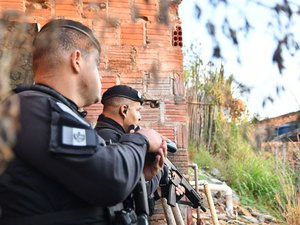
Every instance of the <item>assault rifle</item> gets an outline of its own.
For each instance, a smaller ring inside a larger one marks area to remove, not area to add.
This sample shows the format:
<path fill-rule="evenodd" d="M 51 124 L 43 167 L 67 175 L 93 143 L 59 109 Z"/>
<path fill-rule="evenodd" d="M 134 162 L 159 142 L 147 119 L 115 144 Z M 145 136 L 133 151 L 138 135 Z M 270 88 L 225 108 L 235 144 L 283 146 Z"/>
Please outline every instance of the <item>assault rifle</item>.
<path fill-rule="evenodd" d="M 175 206 L 177 202 L 190 205 L 194 208 L 198 208 L 199 206 L 202 211 L 206 212 L 206 210 L 203 205 L 201 196 L 198 193 L 190 184 L 185 178 L 184 176 L 175 166 L 168 158 L 165 158 L 165 167 L 167 167 L 166 175 L 162 178 L 160 182 L 160 186 L 162 190 L 162 196 L 166 198 L 167 200 L 167 204 L 173 207 L 175 207 Z M 180 185 L 184 187 L 185 191 L 185 195 L 188 199 L 191 202 L 182 202 L 177 199 L 175 188 L 179 185 Z M 168 140 L 167 145 L 168 147 L 168 151 L 174 153 L 178 150 L 175 143 Z M 156 157 L 152 154 L 148 154 L 146 157 L 150 160 L 155 158 Z"/>
<path fill-rule="evenodd" d="M 194 208 L 198 208 L 199 206 L 202 211 L 206 212 L 206 210 L 203 205 L 201 196 L 198 193 L 190 184 L 185 178 L 181 172 L 176 168 L 168 158 L 165 158 L 165 166 L 167 167 L 166 176 L 163 177 L 160 182 L 160 186 L 162 189 L 163 195 L 167 200 L 167 204 L 173 207 L 176 205 L 177 200 L 175 188 L 179 185 L 183 186 L 185 189 L 185 194 L 187 198 L 191 201 L 187 204 Z M 167 148 L 169 152 L 174 153 L 177 151 L 177 147 L 175 143 L 169 140 L 167 140 Z M 150 153 L 146 155 L 146 160 L 151 160 L 149 161 L 155 160 L 155 155 Z M 136 131 L 140 129 L 140 127 L 136 125 L 131 125 L 131 129 L 132 129 Z"/>
<path fill-rule="evenodd" d="M 169 169 L 169 173 L 168 177 L 169 181 L 167 185 L 168 188 L 167 193 L 167 202 L 169 205 L 174 207 L 177 201 L 176 197 L 175 188 L 176 186 L 180 185 L 184 187 L 185 189 L 185 194 L 186 196 L 189 200 L 191 204 L 188 205 L 190 205 L 194 208 L 196 208 L 200 207 L 202 211 L 206 212 L 206 210 L 203 205 L 202 203 L 202 199 L 198 193 L 197 192 L 184 177 L 182 173 L 166 158 L 165 160 L 165 164 Z"/>

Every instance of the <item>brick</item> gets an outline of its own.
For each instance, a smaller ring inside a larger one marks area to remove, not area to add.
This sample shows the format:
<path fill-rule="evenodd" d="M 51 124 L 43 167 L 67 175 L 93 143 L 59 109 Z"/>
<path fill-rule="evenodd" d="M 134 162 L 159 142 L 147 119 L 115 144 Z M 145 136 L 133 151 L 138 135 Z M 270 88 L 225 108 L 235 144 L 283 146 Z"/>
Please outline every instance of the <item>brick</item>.
<path fill-rule="evenodd" d="M 130 5 L 129 1 L 123 1 L 125 2 L 119 1 L 109 1 L 109 7 L 111 8 L 115 8 L 119 9 L 124 8 L 129 8 L 130 6 Z"/>
<path fill-rule="evenodd" d="M 106 92 L 104 91 L 111 87 L 115 85 L 117 85 L 117 83 L 112 81 L 111 79 L 111 81 L 103 82 L 102 83 L 102 93 Z"/>
<path fill-rule="evenodd" d="M 167 96 L 173 95 L 172 94 L 171 81 L 169 77 L 162 77 L 150 75 L 150 76 L 146 78 L 144 82 L 146 83 L 147 87 L 147 93 L 151 96 L 158 98 L 164 98 Z"/>
<path fill-rule="evenodd" d="M 76 4 L 73 3 L 73 0 L 67 0 L 66 2 L 64 1 L 63 0 L 61 4 L 58 2 L 56 2 L 55 7 L 55 16 L 60 17 L 60 16 L 65 17 L 72 17 L 74 18 L 79 17 L 80 13 L 80 6 Z"/>
<path fill-rule="evenodd" d="M 124 46 L 140 46 L 144 45 L 144 41 L 143 38 L 139 37 L 141 36 L 137 36 L 134 38 L 129 38 L 121 37 L 121 44 Z"/>
<path fill-rule="evenodd" d="M 174 67 L 175 68 L 180 71 L 184 70 L 181 62 L 183 61 L 183 57 L 181 49 L 177 48 L 170 47 L 165 50 L 167 51 L 161 51 L 159 52 L 160 68 L 161 72 L 174 71 Z"/>
<path fill-rule="evenodd" d="M 87 0 L 83 1 L 82 12 L 82 17 L 84 18 L 95 19 L 99 19 L 99 18 L 103 19 L 106 17 L 106 13 L 107 5 L 105 1 L 101 0 L 94 0 L 90 1 Z"/>
<path fill-rule="evenodd" d="M 107 56 L 108 58 L 108 66 L 110 70 L 115 71 L 128 71 L 130 70 L 132 66 L 131 61 L 132 63 L 131 56 L 131 48 L 127 48 L 124 47 L 120 48 L 110 48 L 110 49 Z"/>
<path fill-rule="evenodd" d="M 26 15 L 30 16 L 39 17 L 46 16 L 48 16 L 46 17 L 51 16 L 51 12 L 50 8 L 48 9 L 40 9 L 38 10 L 26 9 Z"/>
<path fill-rule="evenodd" d="M 23 1 L 21 0 L 1 0 L 0 3 L 0 9 L 1 11 L 8 10 L 18 10 L 16 11 L 24 12 Z"/>
<path fill-rule="evenodd" d="M 152 68 L 159 65 L 158 55 L 159 57 L 159 50 L 154 48 L 144 48 L 138 50 L 136 58 L 137 61 L 136 61 L 138 69 L 142 71 L 148 71 L 152 69 L 154 69 Z"/>
<path fill-rule="evenodd" d="M 152 128 L 158 131 L 159 133 L 168 138 L 172 141 L 173 141 L 175 140 L 174 133 L 175 135 L 174 128 L 173 124 L 166 125 L 164 124 L 165 125 L 159 124 L 153 124 Z"/>
<path fill-rule="evenodd" d="M 114 45 L 118 45 L 119 41 L 120 42 L 118 34 L 118 30 L 119 30 L 118 26 L 114 26 L 114 24 L 112 23 L 108 23 L 111 21 L 101 20 L 95 20 L 94 22 L 93 20 L 92 28 L 95 34 L 99 40 L 102 46 L 103 45 L 109 46 Z"/>
<path fill-rule="evenodd" d="M 154 47 L 169 47 L 173 45 L 171 43 L 172 39 L 172 33 L 171 31 L 167 26 L 159 24 L 155 23 L 157 24 L 147 24 L 147 31 L 146 29 L 147 41 L 148 45 Z"/>
<path fill-rule="evenodd" d="M 153 1 L 153 0 L 151 1 L 135 1 L 134 3 L 134 7 L 135 7 L 137 11 L 137 15 L 136 16 L 140 18 L 144 18 L 145 19 L 151 23 L 155 23 L 158 12 L 158 6 L 157 1 Z"/>
<path fill-rule="evenodd" d="M 144 124 L 147 120 L 148 124 L 150 122 L 152 123 L 158 121 L 160 116 L 159 111 L 159 109 L 157 108 L 150 108 L 149 105 L 145 104 L 144 107 L 144 108 L 141 112 L 142 119 L 142 123 L 140 124 Z"/>
<path fill-rule="evenodd" d="M 130 0 L 109 0 L 110 5 L 111 4 L 116 3 L 118 4 L 119 3 L 127 3 L 128 4 L 132 1 Z"/>
<path fill-rule="evenodd" d="M 63 4 L 66 5 L 79 5 L 79 0 L 56 0 L 55 3 L 57 5 Z"/>
<path fill-rule="evenodd" d="M 148 10 L 148 14 L 150 12 L 155 12 L 155 14 L 157 14 L 158 8 L 158 6 L 157 1 L 135 1 L 133 5 L 139 9 L 140 10 Z"/>
<path fill-rule="evenodd" d="M 138 77 L 140 78 L 134 77 L 129 77 L 127 74 L 127 72 L 123 73 L 125 74 L 120 74 L 120 84 L 123 84 L 128 85 L 138 90 L 142 93 L 143 93 L 142 86 L 142 82 L 143 82 L 142 78 Z"/>
<path fill-rule="evenodd" d="M 109 87 L 113 85 L 106 85 L 109 84 L 116 84 L 117 82 L 117 75 L 110 72 L 104 72 L 100 71 L 100 73 L 102 77 L 101 81 L 102 85 L 102 89 L 108 88 L 104 86 L 107 86 Z"/>
<path fill-rule="evenodd" d="M 158 0 L 135 0 L 134 3 L 140 5 L 145 5 L 145 7 L 151 5 L 157 5 L 158 4 Z"/>
<path fill-rule="evenodd" d="M 26 15 L 41 17 L 47 17 L 51 16 L 51 5 L 50 0 L 46 0 L 39 2 L 33 1 L 29 1 L 29 0 L 25 2 L 25 11 Z"/>
<path fill-rule="evenodd" d="M 127 78 L 130 80 L 126 82 L 127 84 L 127 82 L 132 83 L 136 83 L 137 78 L 138 79 L 142 79 L 143 75 L 143 72 L 141 71 L 130 71 L 122 73 L 121 72 L 120 76 L 125 79 Z"/>
<path fill-rule="evenodd" d="M 166 122 L 170 122 L 175 121 L 179 123 L 186 123 L 187 121 L 186 113 L 187 111 L 187 107 L 184 101 L 182 104 L 174 104 L 174 101 L 165 101 L 166 107 Z"/>
<path fill-rule="evenodd" d="M 122 24 L 121 29 L 121 35 L 128 35 L 130 38 L 130 35 L 134 36 L 139 35 L 143 35 L 144 29 L 143 25 L 141 24 Z"/>
<path fill-rule="evenodd" d="M 142 46 L 145 44 L 144 31 L 144 24 L 139 23 L 141 24 L 136 23 L 136 24 L 131 23 L 129 24 L 122 24 L 120 28 L 121 30 L 121 44 L 124 45 Z"/>
<path fill-rule="evenodd" d="M 150 22 L 151 23 L 155 22 L 157 15 L 156 11 L 150 11 L 146 9 L 141 9 L 137 8 L 137 17 L 140 18 L 145 18 L 145 20 Z"/>
<path fill-rule="evenodd" d="M 108 12 L 110 17 L 113 18 L 124 21 L 128 21 L 127 22 L 132 20 L 131 16 L 132 14 L 132 9 L 130 6 L 129 1 L 128 1 L 110 0 L 108 6 Z"/>

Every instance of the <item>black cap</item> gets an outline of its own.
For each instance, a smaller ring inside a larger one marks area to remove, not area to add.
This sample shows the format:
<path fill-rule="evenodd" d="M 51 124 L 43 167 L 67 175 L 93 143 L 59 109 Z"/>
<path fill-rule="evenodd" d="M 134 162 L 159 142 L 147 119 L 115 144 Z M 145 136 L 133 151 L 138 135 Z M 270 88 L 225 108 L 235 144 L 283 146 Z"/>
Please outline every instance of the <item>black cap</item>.
<path fill-rule="evenodd" d="M 108 88 L 103 94 L 101 101 L 102 105 L 108 99 L 114 97 L 120 97 L 127 98 L 131 100 L 136 101 L 141 103 L 141 105 L 143 104 L 144 100 L 140 92 L 128 86 L 124 85 L 115 85 L 115 86 Z"/>
<path fill-rule="evenodd" d="M 50 30 L 55 31 L 55 29 L 62 28 L 60 27 L 72 29 L 77 31 L 80 32 L 88 37 L 92 42 L 96 48 L 100 51 L 100 46 L 99 42 L 94 35 L 91 29 L 79 22 L 67 19 L 54 19 L 52 20 L 43 26 L 39 33 L 44 32 L 42 31 Z"/>

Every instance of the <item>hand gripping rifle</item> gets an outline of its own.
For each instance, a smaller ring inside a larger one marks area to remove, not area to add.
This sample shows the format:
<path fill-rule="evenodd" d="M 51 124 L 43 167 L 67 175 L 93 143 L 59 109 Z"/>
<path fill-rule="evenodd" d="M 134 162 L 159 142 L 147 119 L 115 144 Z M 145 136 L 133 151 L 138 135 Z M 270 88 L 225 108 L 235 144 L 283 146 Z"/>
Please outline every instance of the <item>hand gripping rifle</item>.
<path fill-rule="evenodd" d="M 185 190 L 185 194 L 188 199 L 189 199 L 190 203 L 189 205 L 193 207 L 193 208 L 197 208 L 200 207 L 202 211 L 206 212 L 206 210 L 203 205 L 202 200 L 202 199 L 198 193 L 190 184 L 185 178 L 183 175 L 167 157 L 165 160 L 165 164 L 168 168 L 168 176 L 167 176 L 165 181 L 161 182 L 167 185 L 163 188 L 167 188 L 166 193 L 166 197 L 168 205 L 174 207 L 177 201 L 176 196 L 175 187 L 179 185 L 183 186 Z M 173 153 L 177 151 L 177 148 L 175 143 L 168 140 L 167 147 L 168 145 L 168 151 Z"/>

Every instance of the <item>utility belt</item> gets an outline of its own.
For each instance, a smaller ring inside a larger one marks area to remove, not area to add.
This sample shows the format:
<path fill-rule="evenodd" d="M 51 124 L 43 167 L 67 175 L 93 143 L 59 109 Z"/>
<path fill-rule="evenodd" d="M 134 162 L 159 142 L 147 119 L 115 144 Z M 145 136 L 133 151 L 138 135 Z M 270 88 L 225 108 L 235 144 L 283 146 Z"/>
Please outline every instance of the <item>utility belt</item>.
<path fill-rule="evenodd" d="M 126 208 L 128 209 L 123 209 L 118 211 L 114 211 L 113 214 L 112 216 L 111 214 L 110 223 L 112 225 L 147 225 L 149 224 L 148 219 L 148 215 L 144 213 L 138 214 L 131 208 Z M 113 207 L 109 209 L 111 211 Z"/>
<path fill-rule="evenodd" d="M 114 217 L 112 217 L 111 221 L 111 225 L 137 225 L 137 216 L 135 212 L 132 208 L 126 208 L 128 209 L 123 209 L 119 211 L 115 211 L 114 213 Z"/>
<path fill-rule="evenodd" d="M 81 224 L 79 221 L 91 220 L 92 218 L 96 222 L 92 224 L 103 225 L 107 225 L 109 224 L 107 216 L 107 212 L 105 209 L 98 207 L 100 208 L 93 208 L 79 209 L 49 213 L 38 215 L 21 217 L 13 218 L 6 218 L 0 219 L 0 224 L 3 225 L 56 225 L 61 224 L 59 225 L 66 224 Z"/>

